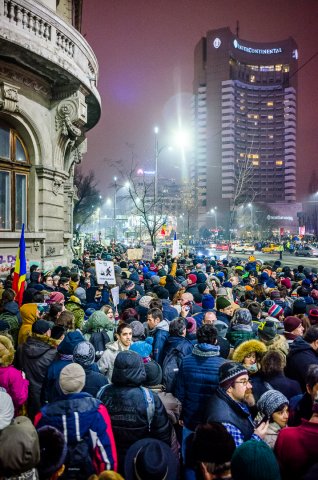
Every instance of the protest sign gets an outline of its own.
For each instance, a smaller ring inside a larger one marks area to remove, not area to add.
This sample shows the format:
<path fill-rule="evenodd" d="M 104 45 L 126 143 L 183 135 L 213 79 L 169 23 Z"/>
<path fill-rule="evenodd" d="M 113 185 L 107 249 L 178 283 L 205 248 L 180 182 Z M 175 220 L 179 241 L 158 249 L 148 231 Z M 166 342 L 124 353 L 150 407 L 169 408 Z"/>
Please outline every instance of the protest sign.
<path fill-rule="evenodd" d="M 104 284 L 106 280 L 109 284 L 116 284 L 114 268 L 114 265 L 112 261 L 95 260 L 95 264 L 97 281 L 98 284 Z"/>
<path fill-rule="evenodd" d="M 143 249 L 139 248 L 134 248 L 136 249 L 128 249 L 127 252 L 128 260 L 141 260 L 143 255 Z"/>
<path fill-rule="evenodd" d="M 115 306 L 116 308 L 119 303 L 119 286 L 117 286 L 113 288 L 112 287 L 111 292 L 114 306 Z"/>
<path fill-rule="evenodd" d="M 143 251 L 142 258 L 144 261 L 152 261 L 154 252 L 152 245 L 147 245 L 143 247 Z"/>

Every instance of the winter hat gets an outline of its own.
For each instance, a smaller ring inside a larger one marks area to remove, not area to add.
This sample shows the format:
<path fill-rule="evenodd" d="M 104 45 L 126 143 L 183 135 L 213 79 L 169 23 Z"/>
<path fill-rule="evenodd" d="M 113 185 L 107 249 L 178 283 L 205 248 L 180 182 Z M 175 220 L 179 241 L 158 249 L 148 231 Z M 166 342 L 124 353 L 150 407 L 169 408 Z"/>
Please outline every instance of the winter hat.
<path fill-rule="evenodd" d="M 279 316 L 283 315 L 284 311 L 283 312 L 283 308 L 276 304 L 275 304 L 269 308 L 268 312 L 269 316 L 273 317 L 278 319 Z"/>
<path fill-rule="evenodd" d="M 14 407 L 13 402 L 11 396 L 7 393 L 3 391 L 0 391 L 0 431 L 7 427 L 11 422 L 14 416 Z"/>
<path fill-rule="evenodd" d="M 193 460 L 196 462 L 203 462 L 214 463 L 218 466 L 231 461 L 231 458 L 236 448 L 235 443 L 233 438 L 222 424 L 214 422 L 210 422 L 206 425 L 198 425 L 195 431 L 191 448 L 192 450 Z"/>
<path fill-rule="evenodd" d="M 262 312 L 263 311 L 267 313 L 272 306 L 275 305 L 274 301 L 269 299 L 267 299 L 261 303 Z"/>
<path fill-rule="evenodd" d="M 315 300 L 317 300 L 318 298 L 318 290 L 314 289 L 312 290 L 311 291 L 311 297 Z"/>
<path fill-rule="evenodd" d="M 14 359 L 14 350 L 13 345 L 9 337 L 4 336 L 0 334 L 0 367 L 5 367 L 11 365 Z"/>
<path fill-rule="evenodd" d="M 149 307 L 149 305 L 153 298 L 152 297 L 148 295 L 145 295 L 141 297 L 139 301 L 139 305 L 143 307 L 148 309 Z"/>
<path fill-rule="evenodd" d="M 269 320 L 270 317 L 267 317 L 264 322 L 261 322 L 258 327 L 258 335 L 261 341 L 269 341 L 274 339 L 278 332 L 278 322 L 277 320 L 273 318 L 273 320 Z"/>
<path fill-rule="evenodd" d="M 93 325 L 92 331 L 108 330 L 113 330 L 114 326 L 113 322 L 109 319 L 105 312 L 104 312 L 100 310 L 96 310 L 98 311 L 93 311 L 89 318 L 90 322 L 89 323 Z"/>
<path fill-rule="evenodd" d="M 231 463 L 232 480 L 241 480 L 242 478 L 252 480 L 279 480 L 281 479 L 279 467 L 275 456 L 272 449 L 263 441 L 252 440 L 248 440 L 238 447 L 234 452 Z"/>
<path fill-rule="evenodd" d="M 311 284 L 312 284 L 310 279 L 309 278 L 305 278 L 302 282 L 302 286 L 307 287 L 305 288 L 310 288 Z"/>
<path fill-rule="evenodd" d="M 239 308 L 234 314 L 232 321 L 233 323 L 234 324 L 251 325 L 252 321 L 252 316 L 250 312 L 247 308 Z"/>
<path fill-rule="evenodd" d="M 279 391 L 271 389 L 262 394 L 257 403 L 257 408 L 260 413 L 266 415 L 269 420 L 273 413 L 280 410 L 282 406 L 289 403 L 288 399 Z"/>
<path fill-rule="evenodd" d="M 79 298 L 81 302 L 82 302 L 86 300 L 86 292 L 84 288 L 80 287 L 79 287 L 75 290 L 74 295 L 78 298 Z"/>
<path fill-rule="evenodd" d="M 153 275 L 151 278 L 151 281 L 153 285 L 159 285 L 160 279 L 161 278 L 157 275 Z"/>
<path fill-rule="evenodd" d="M 71 295 L 69 301 L 79 304 L 81 304 L 81 303 L 80 299 L 76 296 L 75 295 Z"/>
<path fill-rule="evenodd" d="M 49 299 L 47 299 L 47 303 L 49 304 L 56 303 L 60 303 L 64 302 L 65 298 L 63 294 L 64 293 L 58 292 L 52 292 Z"/>
<path fill-rule="evenodd" d="M 197 281 L 197 277 L 196 275 L 191 273 L 191 275 L 190 273 L 187 277 L 187 280 L 191 281 L 190 282 L 190 284 L 195 284 Z"/>
<path fill-rule="evenodd" d="M 6 429 L 1 432 L 1 446 L 13 446 L 11 453 L 7 455 L 0 455 L 0 473 L 5 476 L 0 478 L 30 478 L 26 473 L 33 469 L 40 462 L 40 452 L 38 434 L 30 419 L 24 416 L 18 416 L 13 420 L 12 424 L 8 425 Z"/>
<path fill-rule="evenodd" d="M 153 337 L 148 337 L 143 341 L 137 341 L 131 344 L 129 349 L 137 353 L 144 359 L 149 359 L 150 356 L 152 352 Z M 136 322 L 131 322 L 134 323 Z"/>
<path fill-rule="evenodd" d="M 223 283 L 223 287 L 228 288 L 232 288 L 233 286 L 231 282 L 229 281 L 227 281 Z"/>
<path fill-rule="evenodd" d="M 140 321 L 136 320 L 130 323 L 130 327 L 132 328 L 132 341 L 134 342 L 138 340 L 142 340 L 145 336 L 145 331 L 144 326 Z"/>
<path fill-rule="evenodd" d="M 116 385 L 129 386 L 138 386 L 144 383 L 146 378 L 146 374 L 144 364 L 142 359 L 140 355 L 135 352 L 131 350 L 125 350 L 118 353 L 115 360 L 113 373 L 111 381 Z"/>
<path fill-rule="evenodd" d="M 205 283 L 199 283 L 198 286 L 198 290 L 200 294 L 204 294 L 203 293 L 206 289 L 207 288 L 207 284 Z"/>
<path fill-rule="evenodd" d="M 215 303 L 214 297 L 210 294 L 204 294 L 202 297 L 202 309 L 205 310 L 210 310 L 214 309 Z"/>
<path fill-rule="evenodd" d="M 144 385 L 149 387 L 157 385 L 160 385 L 162 382 L 162 371 L 161 367 L 158 363 L 153 360 L 151 360 L 151 361 L 145 364 L 146 378 Z"/>
<path fill-rule="evenodd" d="M 53 426 L 48 425 L 40 428 L 37 431 L 39 439 L 40 449 L 40 462 L 37 466 L 37 469 L 40 475 L 40 478 L 49 478 L 62 467 L 65 461 L 67 453 L 67 444 L 63 434 Z"/>
<path fill-rule="evenodd" d="M 311 309 L 309 312 L 308 316 L 310 321 L 311 325 L 316 325 L 318 322 L 318 309 Z"/>
<path fill-rule="evenodd" d="M 126 480 L 133 480 L 137 478 L 141 480 L 147 479 L 160 480 L 175 480 L 178 476 L 178 462 L 175 455 L 167 444 L 159 440 L 151 438 L 147 438 L 136 441 L 128 450 L 125 459 L 125 465 L 124 467 Z"/>
<path fill-rule="evenodd" d="M 159 299 L 168 299 L 169 297 L 169 291 L 165 288 L 161 286 L 156 289 L 156 293 Z"/>
<path fill-rule="evenodd" d="M 288 278 L 283 278 L 281 281 L 281 285 L 285 286 L 289 291 L 292 287 L 292 284 L 290 278 L 286 277 Z"/>
<path fill-rule="evenodd" d="M 229 361 L 221 365 L 219 369 L 219 383 L 220 387 L 226 390 L 234 384 L 235 379 L 243 375 L 248 375 L 248 371 L 239 363 L 233 361 Z"/>
<path fill-rule="evenodd" d="M 219 287 L 217 291 L 217 296 L 227 296 L 228 294 L 228 293 L 225 287 Z"/>
<path fill-rule="evenodd" d="M 217 311 L 218 310 L 224 309 L 226 308 L 230 306 L 231 306 L 231 302 L 227 299 L 224 297 L 217 297 L 216 304 Z"/>
<path fill-rule="evenodd" d="M 285 318 L 283 324 L 284 324 L 284 328 L 286 332 L 290 333 L 300 326 L 302 323 L 301 319 L 295 316 L 287 316 L 289 317 Z"/>
<path fill-rule="evenodd" d="M 77 393 L 81 392 L 85 385 L 86 375 L 84 370 L 82 366 L 76 363 L 71 363 L 66 366 L 61 370 L 59 378 L 59 384 L 62 391 L 65 395 L 73 393 Z"/>
<path fill-rule="evenodd" d="M 82 366 L 83 368 L 88 367 L 94 363 L 95 359 L 95 349 L 93 345 L 89 342 L 87 341 L 82 341 L 76 345 L 73 351 L 73 362 L 74 362 Z"/>
<path fill-rule="evenodd" d="M 306 312 L 306 303 L 304 299 L 302 298 L 298 298 L 294 301 L 293 306 L 293 315 L 301 314 L 305 314 Z"/>
<path fill-rule="evenodd" d="M 58 345 L 57 349 L 60 354 L 71 355 L 73 355 L 73 353 L 75 346 L 79 343 L 84 341 L 85 340 L 83 336 L 79 331 L 75 330 L 75 331 L 68 332 L 62 342 Z"/>
<path fill-rule="evenodd" d="M 270 299 L 275 301 L 275 299 L 280 299 L 280 292 L 277 290 L 272 290 L 270 294 Z"/>
<path fill-rule="evenodd" d="M 32 326 L 32 331 L 33 333 L 42 335 L 46 333 L 47 331 L 51 329 L 51 323 L 48 322 L 48 321 L 40 319 L 40 320 L 35 321 L 33 325 Z"/>
<path fill-rule="evenodd" d="M 187 334 L 192 334 L 196 333 L 197 325 L 195 319 L 192 317 L 187 317 L 186 320 L 187 324 L 186 326 L 186 330 Z"/>
<path fill-rule="evenodd" d="M 258 340 L 253 339 L 241 343 L 234 349 L 232 357 L 233 361 L 238 362 L 243 362 L 245 357 L 251 353 L 254 352 L 257 354 L 262 355 L 266 353 L 267 349 L 264 343 Z"/>
<path fill-rule="evenodd" d="M 224 272 L 222 271 L 218 271 L 217 273 L 216 271 L 216 276 L 220 278 L 224 278 L 225 276 Z"/>

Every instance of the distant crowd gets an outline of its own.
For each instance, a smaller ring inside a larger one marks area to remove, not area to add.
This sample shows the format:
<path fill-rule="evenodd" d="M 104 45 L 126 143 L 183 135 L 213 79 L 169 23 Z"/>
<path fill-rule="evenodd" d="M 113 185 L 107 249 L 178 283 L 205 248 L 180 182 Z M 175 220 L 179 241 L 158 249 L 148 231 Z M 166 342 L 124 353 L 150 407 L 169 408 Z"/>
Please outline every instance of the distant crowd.
<path fill-rule="evenodd" d="M 151 261 L 130 261 L 122 248 L 105 250 L 95 255 L 88 251 L 69 267 L 58 267 L 53 271 L 43 271 L 33 264 L 28 272 L 21 306 L 16 301 L 16 293 L 12 288 L 13 271 L 0 282 L 0 480 L 50 479 L 203 480 L 221 479 L 246 480 L 309 480 L 318 478 L 318 270 L 314 266 L 289 268 L 279 260 L 263 263 L 251 255 L 247 261 L 210 259 L 193 254 L 175 258 L 159 255 Z M 113 261 L 120 302 L 112 296 L 111 289 L 116 285 L 98 284 L 95 266 L 95 257 Z"/>

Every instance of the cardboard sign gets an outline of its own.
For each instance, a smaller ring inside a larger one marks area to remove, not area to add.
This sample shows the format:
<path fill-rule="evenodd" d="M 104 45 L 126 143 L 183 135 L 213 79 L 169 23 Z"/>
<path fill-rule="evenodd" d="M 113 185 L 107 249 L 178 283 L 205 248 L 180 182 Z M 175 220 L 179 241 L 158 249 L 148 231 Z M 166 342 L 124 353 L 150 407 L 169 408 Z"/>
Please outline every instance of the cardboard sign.
<path fill-rule="evenodd" d="M 179 254 L 179 240 L 173 240 L 172 253 L 172 258 L 176 258 Z"/>
<path fill-rule="evenodd" d="M 97 283 L 103 285 L 106 281 L 110 284 L 116 284 L 114 268 L 114 265 L 112 261 L 95 260 L 96 275 L 97 279 Z"/>
<path fill-rule="evenodd" d="M 136 249 L 128 249 L 127 252 L 128 260 L 132 260 L 130 261 L 137 260 L 141 260 L 143 256 L 143 249 L 139 248 L 140 249 L 134 248 Z"/>
<path fill-rule="evenodd" d="M 114 306 L 115 306 L 116 308 L 119 303 L 119 286 L 117 286 L 113 288 L 112 287 L 111 292 Z"/>
<path fill-rule="evenodd" d="M 142 260 L 147 261 L 152 261 L 153 259 L 154 254 L 154 250 L 152 246 L 151 245 L 147 245 L 143 247 L 143 249 Z"/>

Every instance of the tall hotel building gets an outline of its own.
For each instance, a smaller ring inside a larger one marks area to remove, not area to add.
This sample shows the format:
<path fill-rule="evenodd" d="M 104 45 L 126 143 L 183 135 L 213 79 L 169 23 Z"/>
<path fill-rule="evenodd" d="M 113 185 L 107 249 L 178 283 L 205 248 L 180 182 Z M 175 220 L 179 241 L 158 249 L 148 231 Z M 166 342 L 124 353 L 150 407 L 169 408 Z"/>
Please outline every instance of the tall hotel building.
<path fill-rule="evenodd" d="M 198 197 L 198 226 L 204 225 L 207 211 L 217 206 L 221 221 L 228 211 L 235 194 L 236 181 L 240 166 L 245 162 L 252 171 L 249 182 L 244 185 L 245 200 L 260 203 L 284 204 L 296 201 L 296 144 L 297 46 L 293 38 L 273 43 L 256 43 L 243 40 L 234 35 L 228 27 L 207 32 L 206 37 L 200 40 L 195 49 L 195 57 L 193 91 L 193 104 L 195 139 L 195 153 L 192 168 L 192 176 Z"/>

